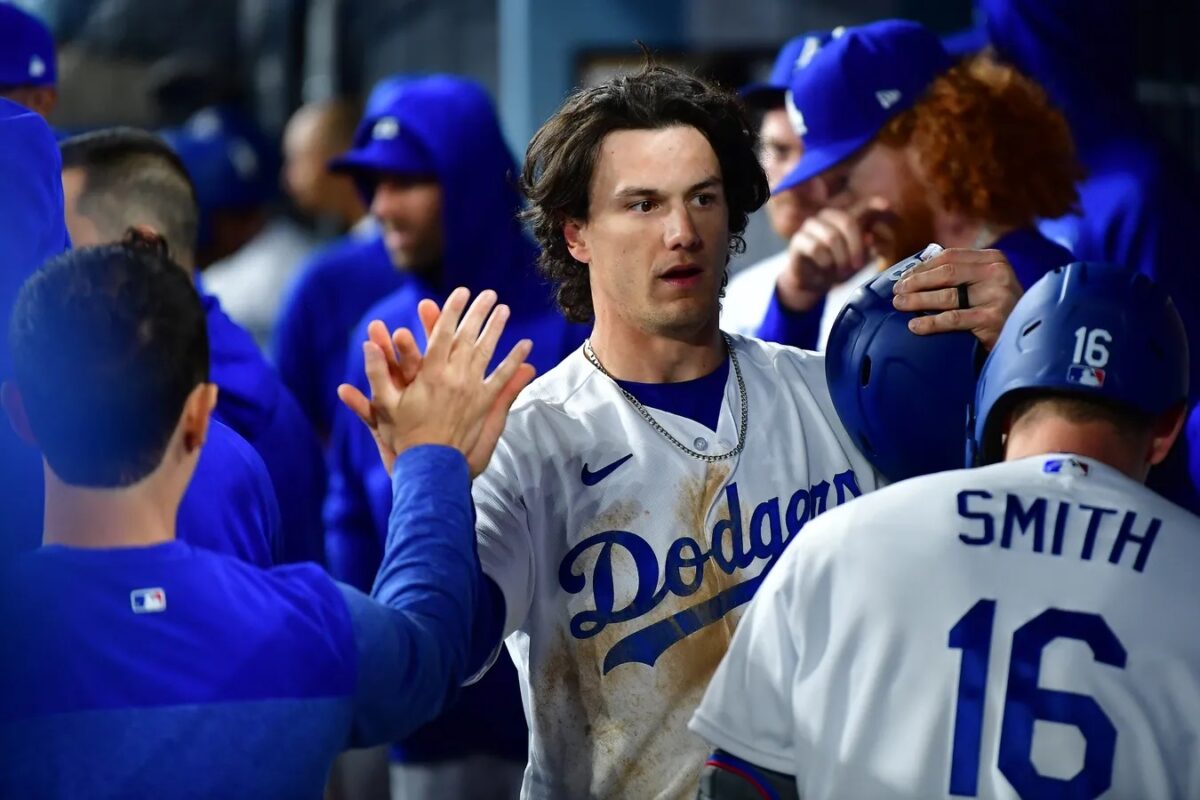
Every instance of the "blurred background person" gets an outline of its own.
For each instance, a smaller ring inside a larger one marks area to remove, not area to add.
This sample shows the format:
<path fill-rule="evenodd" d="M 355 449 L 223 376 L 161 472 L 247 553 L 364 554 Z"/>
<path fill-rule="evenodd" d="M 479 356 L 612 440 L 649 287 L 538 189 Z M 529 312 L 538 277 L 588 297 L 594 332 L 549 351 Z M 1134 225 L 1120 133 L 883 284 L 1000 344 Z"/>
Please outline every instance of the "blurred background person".
<path fill-rule="evenodd" d="M 336 388 L 346 375 L 346 352 L 350 334 L 369 307 L 400 287 L 408 277 L 393 265 L 374 217 L 367 211 L 368 198 L 348 175 L 331 172 L 329 162 L 351 149 L 359 119 L 357 105 L 345 99 L 302 107 L 290 121 L 285 139 L 284 181 L 297 205 L 311 214 L 333 216 L 334 222 L 347 232 L 312 253 L 304 260 L 286 292 L 271 335 L 270 353 L 284 381 L 295 396 L 320 439 L 327 444 L 337 403 Z M 366 105 L 371 109 L 399 85 L 395 78 L 383 80 L 373 91 Z"/>
<path fill-rule="evenodd" d="M 161 133 L 180 156 L 196 188 L 200 217 L 195 255 L 205 291 L 220 299 L 229 316 L 251 333 L 260 347 L 265 347 L 285 289 L 296 268 L 317 243 L 313 236 L 273 206 L 278 195 L 279 151 L 247 116 L 230 107 L 211 107 L 196 112 L 184 125 Z"/>
<path fill-rule="evenodd" d="M 766 339 L 814 349 L 821 348 L 848 295 L 871 275 L 935 242 L 947 248 L 994 249 L 1011 265 L 1022 286 L 1029 286 L 1048 271 L 1073 260 L 1070 252 L 1039 233 L 1034 224 L 1041 217 L 1065 213 L 1078 201 L 1074 183 L 1081 174 L 1066 123 L 1037 86 L 1011 68 L 981 59 L 955 62 L 932 31 L 908 20 L 887 20 L 847 29 L 793 73 L 789 97 L 791 121 L 804 146 L 803 156 L 774 189 L 774 193 L 812 183 L 811 197 L 823 208 L 805 221 L 789 243 L 789 262 L 780 274 L 759 335 Z M 959 295 L 960 309 L 979 307 L 986 301 L 964 284 Z"/>
<path fill-rule="evenodd" d="M 803 152 L 803 143 L 793 128 L 787 110 L 786 99 L 793 73 L 807 65 L 820 47 L 844 29 L 838 28 L 830 32 L 812 31 L 790 39 L 780 50 L 767 81 L 745 85 L 738 92 L 759 131 L 762 167 L 772 188 L 778 184 L 794 169 Z M 790 257 L 786 246 L 777 253 L 745 267 L 730 280 L 722 304 L 722 325 L 725 329 L 752 336 L 763 321 L 779 275 L 787 266 Z M 813 186 L 804 184 L 773 194 L 765 209 L 772 230 L 786 245 L 805 221 L 819 210 L 812 200 Z"/>
<path fill-rule="evenodd" d="M 213 382 L 220 387 L 215 415 L 252 445 L 267 466 L 277 498 L 285 537 L 279 552 L 279 562 L 325 561 L 320 499 L 325 489 L 325 468 L 319 446 L 298 406 L 248 334 L 225 314 L 218 299 L 202 292 Z M 61 144 L 66 217 L 72 241 L 78 247 L 122 240 L 129 228 L 143 229 L 163 237 L 176 263 L 195 281 L 196 233 L 199 224 L 195 190 L 179 157 L 156 135 L 132 129 L 108 129 L 72 137 Z"/>
<path fill-rule="evenodd" d="M 54 40 L 52 34 L 39 18 L 13 5 L 0 2 L 0 96 L 20 104 L 47 118 L 57 105 L 57 60 Z"/>

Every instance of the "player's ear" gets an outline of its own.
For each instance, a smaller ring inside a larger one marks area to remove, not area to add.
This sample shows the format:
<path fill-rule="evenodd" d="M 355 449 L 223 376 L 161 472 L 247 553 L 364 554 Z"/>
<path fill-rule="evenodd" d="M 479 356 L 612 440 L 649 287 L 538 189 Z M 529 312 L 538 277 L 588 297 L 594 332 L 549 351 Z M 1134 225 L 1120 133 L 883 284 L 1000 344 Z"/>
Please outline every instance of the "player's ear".
<path fill-rule="evenodd" d="M 24 441 L 36 447 L 37 443 L 28 420 L 21 394 L 16 384 L 6 381 L 0 387 L 0 398 L 11 426 L 18 436 Z"/>
<path fill-rule="evenodd" d="M 575 260 L 585 264 L 590 263 L 591 257 L 587 241 L 587 229 L 586 222 L 572 218 L 565 218 L 562 224 L 562 231 L 569 253 Z"/>
<path fill-rule="evenodd" d="M 196 386 L 185 401 L 181 422 L 183 429 L 183 443 L 189 454 L 203 445 L 206 438 L 210 420 L 217 401 L 218 387 L 212 383 L 203 383 Z"/>
<path fill-rule="evenodd" d="M 1147 462 L 1151 467 L 1160 463 L 1166 458 L 1181 432 L 1187 417 L 1187 408 L 1186 403 L 1180 403 L 1157 418 L 1153 424 Z"/>

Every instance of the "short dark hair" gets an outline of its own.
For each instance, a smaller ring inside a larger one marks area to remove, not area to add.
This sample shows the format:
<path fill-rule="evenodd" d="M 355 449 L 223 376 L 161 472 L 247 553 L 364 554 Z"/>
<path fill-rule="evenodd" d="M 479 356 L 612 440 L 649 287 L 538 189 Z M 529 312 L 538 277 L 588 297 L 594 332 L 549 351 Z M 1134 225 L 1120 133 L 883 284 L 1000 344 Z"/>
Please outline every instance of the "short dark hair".
<path fill-rule="evenodd" d="M 8 334 L 15 375 L 32 431 L 53 471 L 67 484 L 100 488 L 130 486 L 158 468 L 189 393 L 208 380 L 209 350 L 203 305 L 187 273 L 170 260 L 163 240 L 131 233 L 120 243 L 69 251 L 47 263 L 26 281 L 17 297 Z"/>
<path fill-rule="evenodd" d="M 1097 423 L 1106 423 L 1119 438 L 1130 445 L 1137 445 L 1152 434 L 1156 420 L 1151 416 L 1133 407 L 1106 399 L 1088 396 L 1075 392 L 1031 389 L 1013 393 L 1012 398 L 1005 398 L 1000 402 L 1004 404 L 996 418 L 1002 420 L 1006 414 L 1013 424 L 1023 417 L 1035 415 L 1052 415 L 1076 424 Z M 998 435 L 994 434 L 992 438 L 998 440 Z"/>
<path fill-rule="evenodd" d="M 199 213 L 195 188 L 181 159 L 163 139 L 149 132 L 132 128 L 119 127 L 90 132 L 69 138 L 60 144 L 64 169 L 77 168 L 84 172 L 85 179 L 77 210 L 96 224 L 102 235 L 117 240 L 133 225 L 150 225 L 165 238 L 171 253 L 191 267 L 196 245 Z"/>
<path fill-rule="evenodd" d="M 555 286 L 558 305 L 570 322 L 590 322 L 594 315 L 587 268 L 570 255 L 561 228 L 567 218 L 586 219 L 589 212 L 589 191 L 603 138 L 615 130 L 653 130 L 676 126 L 693 126 L 707 138 L 720 164 L 729 212 L 729 253 L 744 252 L 743 235 L 749 216 L 769 198 L 769 187 L 758 158 L 757 134 L 735 96 L 698 78 L 667 67 L 648 64 L 636 74 L 617 78 L 599 86 L 576 91 L 533 137 L 527 150 L 520 186 L 530 205 L 524 214 L 540 247 L 539 267 Z"/>

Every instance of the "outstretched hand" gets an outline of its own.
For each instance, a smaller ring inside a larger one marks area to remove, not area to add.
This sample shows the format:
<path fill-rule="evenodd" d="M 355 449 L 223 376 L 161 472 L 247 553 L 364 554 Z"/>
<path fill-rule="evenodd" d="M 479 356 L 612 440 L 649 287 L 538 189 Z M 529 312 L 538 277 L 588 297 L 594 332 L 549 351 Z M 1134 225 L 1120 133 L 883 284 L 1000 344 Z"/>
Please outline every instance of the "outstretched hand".
<path fill-rule="evenodd" d="M 508 318 L 508 306 L 496 306 L 496 292 L 482 291 L 463 315 L 470 293 L 461 287 L 452 293 L 441 310 L 433 301 L 423 300 L 418 310 L 429 343 L 423 356 L 411 331 L 402 327 L 389 336 L 381 320 L 370 323 L 364 349 L 365 369 L 371 393 L 370 400 L 356 388 L 345 383 L 338 387 L 338 396 L 370 429 L 386 469 L 391 472 L 398 453 L 421 444 L 441 444 L 455 447 L 467 457 L 473 477 L 485 469 L 503 429 L 509 407 L 536 372 L 525 360 L 533 345 L 527 340 L 520 341 L 490 375 L 485 373 Z"/>

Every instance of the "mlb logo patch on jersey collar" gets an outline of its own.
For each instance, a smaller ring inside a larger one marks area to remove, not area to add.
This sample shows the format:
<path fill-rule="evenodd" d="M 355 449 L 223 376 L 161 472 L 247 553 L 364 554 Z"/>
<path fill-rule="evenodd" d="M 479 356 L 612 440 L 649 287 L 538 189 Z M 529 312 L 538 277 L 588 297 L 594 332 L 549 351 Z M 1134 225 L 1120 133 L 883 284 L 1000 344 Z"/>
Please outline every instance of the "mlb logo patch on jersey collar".
<path fill-rule="evenodd" d="M 165 611 L 167 606 L 165 591 L 162 587 L 138 589 L 131 591 L 130 596 L 131 607 L 134 613 L 156 613 Z"/>
<path fill-rule="evenodd" d="M 1047 474 L 1063 474 L 1081 477 L 1089 475 L 1090 468 L 1087 463 L 1074 458 L 1055 458 L 1046 461 L 1043 466 L 1043 472 Z"/>

